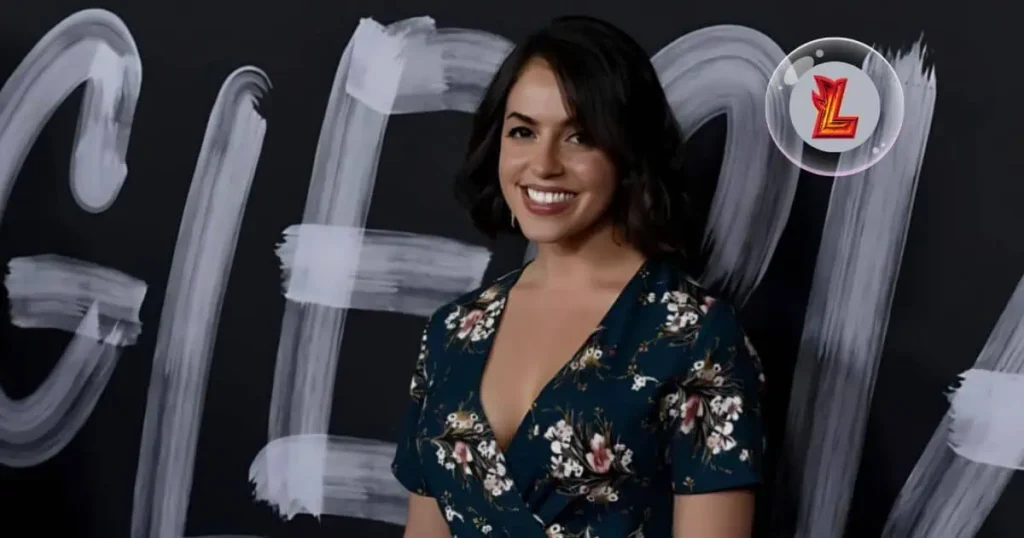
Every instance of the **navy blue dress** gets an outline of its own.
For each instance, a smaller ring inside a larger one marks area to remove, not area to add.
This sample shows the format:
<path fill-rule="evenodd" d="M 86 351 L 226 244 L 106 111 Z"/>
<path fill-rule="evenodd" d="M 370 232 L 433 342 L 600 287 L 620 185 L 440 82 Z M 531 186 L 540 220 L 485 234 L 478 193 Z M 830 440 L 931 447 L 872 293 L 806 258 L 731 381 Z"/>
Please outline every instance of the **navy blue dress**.
<path fill-rule="evenodd" d="M 760 362 L 739 324 L 733 306 L 715 300 L 670 262 L 651 260 L 641 267 L 613 304 L 598 327 L 543 390 L 503 451 L 497 444 L 478 398 L 481 378 L 510 290 L 522 272 L 518 270 L 441 308 L 428 320 L 410 389 L 411 397 L 392 468 L 397 479 L 410 491 L 436 498 L 453 536 L 464 538 L 478 536 L 522 538 L 665 538 L 672 536 L 673 494 L 689 494 L 752 487 L 759 483 L 763 438 L 760 405 L 763 376 Z"/>

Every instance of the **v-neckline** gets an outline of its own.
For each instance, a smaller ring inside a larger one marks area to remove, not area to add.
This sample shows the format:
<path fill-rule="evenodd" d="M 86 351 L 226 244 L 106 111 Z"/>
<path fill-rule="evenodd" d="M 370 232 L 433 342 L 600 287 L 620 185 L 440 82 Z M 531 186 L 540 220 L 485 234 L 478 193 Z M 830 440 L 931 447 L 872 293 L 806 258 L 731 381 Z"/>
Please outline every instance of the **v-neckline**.
<path fill-rule="evenodd" d="M 507 458 L 510 450 L 521 436 L 527 425 L 529 415 L 551 390 L 552 386 L 561 376 L 566 368 L 593 339 L 594 334 L 607 326 L 609 319 L 622 307 L 626 298 L 633 295 L 634 288 L 639 284 L 651 261 L 646 259 L 636 270 L 620 291 L 594 328 L 589 332 L 583 340 L 565 360 L 555 373 L 548 379 L 526 409 L 508 440 L 506 446 L 502 447 L 494 430 L 483 404 L 482 391 L 483 379 L 507 310 L 512 289 L 518 282 L 523 272 L 532 261 L 528 263 L 512 274 L 508 280 L 501 284 L 503 302 L 494 320 L 494 331 L 486 341 L 482 355 L 483 359 L 479 361 L 476 378 L 475 404 L 497 450 Z"/>

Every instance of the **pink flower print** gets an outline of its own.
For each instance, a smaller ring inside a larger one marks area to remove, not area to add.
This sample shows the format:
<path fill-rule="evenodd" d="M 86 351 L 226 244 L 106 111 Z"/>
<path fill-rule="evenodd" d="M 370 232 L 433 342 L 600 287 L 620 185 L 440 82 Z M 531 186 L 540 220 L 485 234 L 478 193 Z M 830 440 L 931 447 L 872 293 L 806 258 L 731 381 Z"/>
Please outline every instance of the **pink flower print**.
<path fill-rule="evenodd" d="M 608 447 L 604 436 L 595 433 L 590 442 L 590 452 L 586 455 L 586 459 L 593 471 L 599 474 L 603 474 L 608 472 L 614 459 L 614 455 Z"/>
<path fill-rule="evenodd" d="M 693 430 L 696 420 L 702 413 L 701 399 L 699 395 L 691 395 L 686 400 L 681 409 L 681 421 L 680 428 L 683 433 L 688 433 Z"/>
<path fill-rule="evenodd" d="M 469 312 L 462 318 L 457 336 L 460 339 L 464 339 L 469 336 L 476 325 L 484 316 L 484 310 L 477 309 Z"/>
<path fill-rule="evenodd" d="M 462 441 L 456 441 L 454 445 L 452 456 L 456 463 L 462 465 L 466 465 L 472 461 L 473 457 L 469 445 Z"/>

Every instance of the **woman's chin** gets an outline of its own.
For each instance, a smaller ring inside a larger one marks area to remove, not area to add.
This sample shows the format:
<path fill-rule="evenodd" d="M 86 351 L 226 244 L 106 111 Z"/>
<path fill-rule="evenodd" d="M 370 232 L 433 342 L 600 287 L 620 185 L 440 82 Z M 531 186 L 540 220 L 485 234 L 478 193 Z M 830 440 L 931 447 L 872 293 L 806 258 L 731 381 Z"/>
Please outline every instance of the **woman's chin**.
<path fill-rule="evenodd" d="M 522 229 L 523 236 L 528 240 L 538 244 L 554 244 L 563 242 L 572 236 L 568 229 L 564 227 L 542 226 L 523 226 Z"/>
<path fill-rule="evenodd" d="M 545 222 L 541 223 L 533 222 L 523 223 L 521 231 L 526 238 L 531 241 L 538 244 L 565 244 L 572 243 L 579 239 L 580 233 L 578 228 L 566 222 Z"/>
<path fill-rule="evenodd" d="M 552 219 L 549 217 L 540 219 L 529 219 L 519 223 L 520 231 L 528 240 L 538 244 L 553 244 L 572 245 L 587 241 L 587 238 L 604 230 L 603 221 L 598 221 L 590 224 L 576 219 Z"/>

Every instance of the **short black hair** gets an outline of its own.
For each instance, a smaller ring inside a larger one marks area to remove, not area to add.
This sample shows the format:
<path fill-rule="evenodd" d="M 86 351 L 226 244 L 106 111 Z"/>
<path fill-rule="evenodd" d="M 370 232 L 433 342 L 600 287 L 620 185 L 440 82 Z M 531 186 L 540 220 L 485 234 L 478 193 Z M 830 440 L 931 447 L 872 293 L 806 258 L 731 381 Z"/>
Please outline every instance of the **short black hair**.
<path fill-rule="evenodd" d="M 498 161 L 507 98 L 525 65 L 532 59 L 543 59 L 551 66 L 560 84 L 567 108 L 595 146 L 608 154 L 619 174 L 619 182 L 609 210 L 612 221 L 623 234 L 625 240 L 648 257 L 667 255 L 681 258 L 683 254 L 683 224 L 685 197 L 683 193 L 683 136 L 656 72 L 645 50 L 627 33 L 607 22 L 588 16 L 566 16 L 557 18 L 515 47 L 503 61 L 486 91 L 474 116 L 467 156 L 455 180 L 456 197 L 468 210 L 475 226 L 492 240 L 500 233 L 512 230 L 510 210 L 503 199 L 498 177 Z"/>

